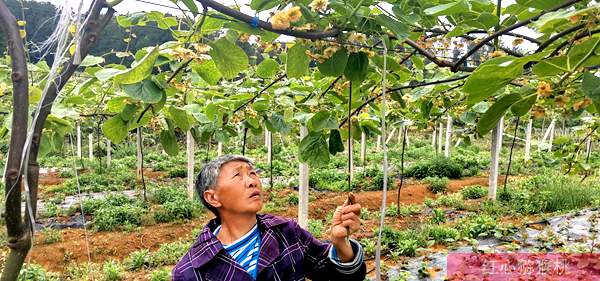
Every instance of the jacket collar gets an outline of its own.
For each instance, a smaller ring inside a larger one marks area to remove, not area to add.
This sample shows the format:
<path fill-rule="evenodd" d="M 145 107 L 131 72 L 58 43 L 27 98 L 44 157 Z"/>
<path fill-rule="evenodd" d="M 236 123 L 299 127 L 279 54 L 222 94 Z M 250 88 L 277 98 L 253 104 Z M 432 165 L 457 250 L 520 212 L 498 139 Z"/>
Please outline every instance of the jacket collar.
<path fill-rule="evenodd" d="M 220 219 L 216 218 L 210 221 L 203 229 L 190 249 L 191 263 L 194 268 L 199 268 L 213 259 L 217 254 L 223 250 L 223 245 L 213 234 L 214 230 L 221 224 Z M 264 261 L 269 262 L 275 259 L 278 254 L 278 249 L 272 228 L 276 227 L 287 222 L 287 220 L 282 218 L 267 214 L 257 214 L 257 222 L 262 238 L 262 243 L 260 251 L 260 255 L 265 254 Z"/>

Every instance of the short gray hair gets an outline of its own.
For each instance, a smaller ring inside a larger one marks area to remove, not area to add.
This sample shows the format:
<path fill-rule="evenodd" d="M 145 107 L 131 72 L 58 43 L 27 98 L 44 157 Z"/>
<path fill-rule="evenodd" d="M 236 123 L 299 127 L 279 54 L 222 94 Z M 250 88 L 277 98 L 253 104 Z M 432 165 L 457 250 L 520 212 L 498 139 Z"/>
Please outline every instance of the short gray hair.
<path fill-rule="evenodd" d="M 200 171 L 197 176 L 195 185 L 196 191 L 203 205 L 212 212 L 218 217 L 218 213 L 216 208 L 207 202 L 204 197 L 204 191 L 210 188 L 214 188 L 216 186 L 217 180 L 221 167 L 225 164 L 229 162 L 236 161 L 242 161 L 248 164 L 253 168 L 253 162 L 249 158 L 239 155 L 235 155 L 227 154 L 216 158 L 205 164 Z"/>

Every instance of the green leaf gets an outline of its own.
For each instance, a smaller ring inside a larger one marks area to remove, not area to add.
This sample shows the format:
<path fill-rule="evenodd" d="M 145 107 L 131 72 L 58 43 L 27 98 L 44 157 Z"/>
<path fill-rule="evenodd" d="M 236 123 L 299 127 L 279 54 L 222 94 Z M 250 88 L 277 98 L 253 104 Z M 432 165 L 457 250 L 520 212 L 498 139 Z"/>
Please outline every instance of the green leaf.
<path fill-rule="evenodd" d="M 217 67 L 214 60 L 206 60 L 201 63 L 193 63 L 191 67 L 193 71 L 199 75 L 204 81 L 211 85 L 217 85 L 220 80 L 222 76 Z"/>
<path fill-rule="evenodd" d="M 122 70 L 113 68 L 105 68 L 107 69 L 102 69 L 93 74 L 98 80 L 102 82 L 107 81 L 112 78 L 121 73 L 122 73 Z"/>
<path fill-rule="evenodd" d="M 530 7 L 542 10 L 546 10 L 557 6 L 562 3 L 563 3 L 563 0 L 516 0 L 516 3 L 527 7 Z"/>
<path fill-rule="evenodd" d="M 278 114 L 273 114 L 270 118 L 266 118 L 265 121 L 265 125 L 269 131 L 274 132 L 279 132 L 284 134 L 288 134 L 291 130 L 291 127 L 287 124 L 282 116 Z"/>
<path fill-rule="evenodd" d="M 392 56 L 387 56 L 386 61 L 386 69 L 389 71 L 402 71 L 405 69 L 399 63 L 394 60 Z M 372 57 L 371 59 L 376 66 L 381 69 L 383 69 L 383 56 L 375 55 L 377 56 Z"/>
<path fill-rule="evenodd" d="M 87 55 L 83 60 L 80 65 L 80 66 L 85 67 L 93 66 L 96 65 L 101 64 L 105 62 L 105 59 L 102 57 L 98 57 L 91 55 Z"/>
<path fill-rule="evenodd" d="M 227 79 L 231 79 L 237 76 L 241 72 L 247 69 L 249 64 L 248 58 L 245 52 L 240 47 L 226 39 L 224 36 L 216 41 L 209 43 L 211 47 L 209 54 L 213 59 L 216 67 L 223 76 Z"/>
<path fill-rule="evenodd" d="M 525 97 L 511 106 L 511 112 L 516 116 L 522 116 L 528 113 L 529 111 L 537 101 L 537 95 L 538 94 L 534 93 Z"/>
<path fill-rule="evenodd" d="M 236 30 L 242 33 L 252 34 L 255 35 L 260 36 L 260 41 L 265 42 L 270 42 L 278 38 L 280 34 L 264 30 L 259 28 L 255 28 L 248 24 L 243 22 L 225 22 L 223 25 L 224 28 L 228 28 Z"/>
<path fill-rule="evenodd" d="M 134 66 L 130 69 L 124 71 L 114 77 L 114 82 L 121 84 L 134 84 L 139 82 L 147 78 L 152 72 L 153 67 L 155 62 L 159 55 L 159 47 L 154 47 L 152 51 L 147 54 Z"/>
<path fill-rule="evenodd" d="M 589 72 L 584 73 L 584 74 L 581 86 L 581 89 L 584 94 L 595 102 L 600 102 L 600 78 L 596 76 L 593 73 Z"/>
<path fill-rule="evenodd" d="M 340 132 L 336 129 L 337 130 L 332 130 L 330 131 L 329 142 L 329 152 L 333 155 L 334 155 L 339 152 L 343 152 L 344 151 L 344 147 Z"/>
<path fill-rule="evenodd" d="M 268 58 L 264 60 L 257 66 L 256 75 L 263 79 L 272 78 L 279 70 L 279 64 L 274 59 Z"/>
<path fill-rule="evenodd" d="M 466 0 L 459 0 L 452 3 L 450 3 L 444 4 L 432 7 L 424 10 L 425 14 L 433 16 L 448 15 L 465 12 L 470 10 L 470 6 Z"/>
<path fill-rule="evenodd" d="M 375 21 L 381 25 L 387 28 L 395 34 L 397 39 L 399 40 L 403 40 L 408 36 L 409 30 L 407 25 L 388 16 L 383 14 L 382 14 L 375 16 Z"/>
<path fill-rule="evenodd" d="M 258 12 L 270 9 L 276 7 L 279 3 L 279 1 L 273 0 L 252 0 L 250 3 L 250 8 L 255 11 Z"/>
<path fill-rule="evenodd" d="M 303 44 L 298 43 L 288 50 L 286 63 L 287 75 L 290 78 L 301 78 L 308 70 L 310 59 L 306 53 L 307 47 Z"/>
<path fill-rule="evenodd" d="M 105 136 L 110 139 L 113 143 L 117 144 L 124 140 L 127 137 L 128 131 L 127 123 L 121 118 L 120 113 L 106 120 L 102 125 L 102 130 Z"/>
<path fill-rule="evenodd" d="M 190 121 L 188 117 L 188 113 L 184 110 L 173 106 L 169 106 L 167 109 L 167 112 L 177 127 L 178 127 L 184 131 L 188 131 L 191 127 L 191 125 Z"/>
<path fill-rule="evenodd" d="M 316 167 L 324 165 L 328 163 L 330 158 L 329 156 L 328 145 L 323 136 L 320 132 L 310 132 L 307 136 L 302 139 L 299 146 L 300 157 L 300 161 L 307 163 L 311 166 Z"/>
<path fill-rule="evenodd" d="M 333 117 L 331 116 L 329 112 L 325 111 L 321 111 L 313 115 L 308 121 L 308 125 L 307 123 L 308 128 L 312 130 L 313 131 L 319 131 L 325 129 L 338 129 L 339 127 L 337 120 Z"/>
<path fill-rule="evenodd" d="M 177 141 L 174 132 L 173 132 L 169 130 L 162 130 L 159 137 L 164 150 L 168 155 L 172 156 L 176 156 L 178 153 Z"/>
<path fill-rule="evenodd" d="M 345 48 L 340 48 L 328 59 L 322 63 L 318 63 L 317 66 L 319 70 L 323 75 L 336 77 L 342 75 L 347 64 L 348 60 L 348 54 Z"/>
<path fill-rule="evenodd" d="M 462 89 L 464 91 L 468 94 L 467 101 L 468 104 L 472 105 L 483 100 L 492 95 L 508 84 L 514 79 L 523 73 L 523 66 L 530 61 L 537 60 L 539 54 L 520 58 L 508 56 L 491 59 L 480 65 L 467 79 Z"/>
<path fill-rule="evenodd" d="M 147 79 L 139 83 L 133 84 L 121 85 L 126 94 L 135 99 L 140 100 L 146 103 L 155 103 L 160 101 L 165 91 L 162 89 L 151 80 Z"/>
<path fill-rule="evenodd" d="M 518 93 L 512 93 L 502 97 L 493 104 L 486 112 L 479 121 L 477 125 L 477 130 L 480 135 L 484 135 L 494 128 L 498 122 L 508 109 L 510 107 L 521 99 L 521 95 Z"/>
<path fill-rule="evenodd" d="M 198 8 L 194 1 L 195 0 L 181 0 L 187 8 L 195 14 L 198 14 Z"/>
<path fill-rule="evenodd" d="M 540 61 L 533 67 L 532 71 L 537 75 L 543 77 L 557 75 L 568 71 L 567 66 L 567 59 L 564 55 L 559 57 L 555 57 L 546 59 Z"/>
<path fill-rule="evenodd" d="M 368 72 L 368 68 L 369 60 L 367 54 L 361 51 L 362 52 L 354 53 L 350 54 L 344 73 L 347 79 L 353 82 L 357 82 L 359 85 L 366 77 Z"/>

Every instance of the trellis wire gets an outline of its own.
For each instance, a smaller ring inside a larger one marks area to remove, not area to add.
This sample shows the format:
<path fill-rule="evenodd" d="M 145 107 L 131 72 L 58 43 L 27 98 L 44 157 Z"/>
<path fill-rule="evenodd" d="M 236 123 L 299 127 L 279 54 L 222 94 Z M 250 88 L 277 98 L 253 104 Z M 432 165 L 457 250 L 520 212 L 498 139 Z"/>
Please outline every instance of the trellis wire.
<path fill-rule="evenodd" d="M 80 181 L 79 179 L 78 172 L 75 160 L 76 156 L 74 152 L 75 150 L 73 142 L 72 134 L 69 133 L 69 141 L 70 141 L 73 163 L 73 169 L 76 181 L 79 202 L 85 237 L 86 245 L 86 250 L 89 264 L 91 264 L 92 260 L 91 259 L 91 254 L 89 246 L 89 235 L 87 229 L 85 215 L 83 205 L 83 199 L 81 193 Z"/>
<path fill-rule="evenodd" d="M 387 200 L 388 168 L 387 149 L 387 145 L 385 141 L 386 137 L 386 85 L 387 61 L 387 46 L 384 42 L 383 57 L 382 84 L 382 106 L 381 110 L 382 128 L 382 132 L 383 158 L 383 195 L 380 214 L 380 219 L 378 233 L 376 252 L 375 262 L 376 270 L 376 280 L 381 281 L 381 249 L 382 231 L 384 224 L 386 205 Z"/>

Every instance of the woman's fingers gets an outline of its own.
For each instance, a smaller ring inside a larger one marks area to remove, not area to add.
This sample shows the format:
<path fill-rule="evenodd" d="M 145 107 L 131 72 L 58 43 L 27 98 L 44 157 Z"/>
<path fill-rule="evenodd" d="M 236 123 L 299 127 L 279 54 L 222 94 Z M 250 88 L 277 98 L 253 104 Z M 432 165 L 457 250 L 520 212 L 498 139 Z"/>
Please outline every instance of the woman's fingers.
<path fill-rule="evenodd" d="M 359 230 L 360 230 L 360 221 L 356 220 L 349 219 L 342 222 L 342 226 L 349 228 L 350 232 L 349 234 L 353 233 Z"/>
<path fill-rule="evenodd" d="M 345 206 L 342 207 L 341 211 L 343 214 L 350 213 L 354 213 L 358 215 L 360 215 L 361 209 L 362 208 L 360 204 L 356 203 L 358 204 L 356 204 Z"/>
<path fill-rule="evenodd" d="M 342 215 L 341 218 L 342 221 L 353 219 L 357 219 L 359 218 L 357 214 L 350 212 L 352 213 L 347 213 Z"/>

